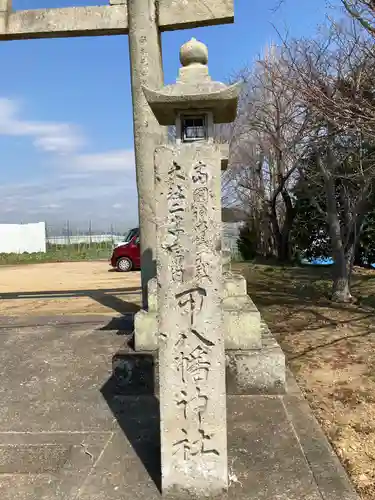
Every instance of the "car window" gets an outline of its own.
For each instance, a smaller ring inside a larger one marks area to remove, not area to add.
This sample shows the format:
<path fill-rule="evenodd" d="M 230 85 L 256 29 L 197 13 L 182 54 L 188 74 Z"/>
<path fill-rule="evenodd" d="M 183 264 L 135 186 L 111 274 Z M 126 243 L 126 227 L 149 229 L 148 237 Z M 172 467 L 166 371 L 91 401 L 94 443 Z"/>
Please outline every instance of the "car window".
<path fill-rule="evenodd" d="M 138 245 L 139 245 L 140 241 L 139 235 L 135 240 L 135 244 Z"/>
<path fill-rule="evenodd" d="M 137 228 L 133 228 L 126 234 L 125 238 L 125 242 L 130 242 L 135 235 L 139 232 L 139 229 Z"/>

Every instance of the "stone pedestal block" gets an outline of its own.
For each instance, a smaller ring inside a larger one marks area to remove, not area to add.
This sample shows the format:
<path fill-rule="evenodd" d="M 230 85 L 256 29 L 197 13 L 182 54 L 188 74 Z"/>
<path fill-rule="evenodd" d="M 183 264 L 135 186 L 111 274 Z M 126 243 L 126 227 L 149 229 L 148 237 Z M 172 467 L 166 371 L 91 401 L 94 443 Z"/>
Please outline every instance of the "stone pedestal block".
<path fill-rule="evenodd" d="M 247 294 L 247 287 L 245 278 L 237 273 L 223 272 L 223 297 L 222 304 L 224 327 L 224 333 L 225 349 L 257 349 L 261 348 L 261 319 L 260 314 L 252 300 Z M 158 349 L 157 319 L 157 286 L 156 279 L 151 279 L 148 287 L 149 307 L 148 311 L 139 311 L 135 316 L 134 326 L 135 328 L 135 349 L 138 351 L 152 351 Z"/>
<path fill-rule="evenodd" d="M 262 333 L 262 348 L 258 350 L 230 350 L 226 351 L 226 381 L 228 394 L 240 394 L 244 395 L 255 394 L 283 394 L 285 391 L 286 377 L 285 356 L 282 350 L 266 325 L 263 321 L 261 325 Z"/>
<path fill-rule="evenodd" d="M 157 297 L 157 277 L 150 279 L 147 285 L 147 291 L 149 299 L 148 300 L 148 311 L 151 312 L 157 312 L 158 308 Z"/>
<path fill-rule="evenodd" d="M 148 310 L 141 310 L 136 313 L 134 317 L 134 340 L 135 350 L 140 352 L 145 351 L 151 351 L 157 349 L 158 341 L 158 336 L 157 332 L 158 330 L 157 307 L 158 309 L 157 300 L 157 278 L 153 278 L 147 283 L 148 306 Z"/>
<path fill-rule="evenodd" d="M 229 272 L 231 268 L 231 250 L 227 248 L 224 248 L 222 251 L 222 268 L 223 272 L 227 271 Z"/>
<path fill-rule="evenodd" d="M 158 394 L 159 388 L 158 371 L 158 358 L 152 353 L 136 353 L 129 348 L 125 348 L 113 356 L 112 361 L 112 369 L 113 373 L 110 381 L 110 389 L 113 394 L 120 395 L 124 395 L 139 396 L 153 394 Z"/>
<path fill-rule="evenodd" d="M 140 352 L 145 351 L 152 351 L 158 349 L 158 324 L 157 313 L 153 311 L 140 310 L 135 314 L 134 319 L 134 344 L 136 351 Z M 150 294 L 148 297 L 150 301 Z"/>
<path fill-rule="evenodd" d="M 222 306 L 224 319 L 225 341 L 225 349 L 260 349 L 262 346 L 261 333 L 261 317 L 259 312 L 252 300 L 247 294 L 247 286 L 246 279 L 240 274 L 227 271 L 223 273 L 223 280 L 224 284 Z"/>
<path fill-rule="evenodd" d="M 226 350 L 226 390 L 228 395 L 254 395 L 261 394 L 272 395 L 285 393 L 286 379 L 285 357 L 283 352 L 264 322 L 262 322 L 262 348 L 255 350 Z M 157 395 L 159 391 L 158 377 L 159 379 L 158 350 L 142 354 L 133 352 L 128 349 L 124 349 L 113 358 L 113 367 L 116 383 L 116 390 L 118 394 L 127 395 L 148 393 Z"/>
<path fill-rule="evenodd" d="M 241 274 L 228 271 L 223 272 L 224 288 L 223 298 L 229 297 L 246 296 L 247 294 L 247 285 L 246 280 Z"/>
<path fill-rule="evenodd" d="M 260 327 L 261 320 L 259 311 L 253 307 L 253 303 L 248 296 L 240 296 L 238 297 L 228 297 L 222 300 L 222 304 L 224 321 L 225 345 L 225 349 L 260 349 L 262 345 Z"/>

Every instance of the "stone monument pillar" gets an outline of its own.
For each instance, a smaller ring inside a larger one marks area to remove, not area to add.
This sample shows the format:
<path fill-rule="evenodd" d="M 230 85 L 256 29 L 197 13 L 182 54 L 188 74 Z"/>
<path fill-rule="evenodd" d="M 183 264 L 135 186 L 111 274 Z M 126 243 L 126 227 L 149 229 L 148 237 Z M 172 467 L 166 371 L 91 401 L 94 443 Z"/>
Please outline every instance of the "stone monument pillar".
<path fill-rule="evenodd" d="M 236 115 L 239 85 L 228 86 L 211 80 L 207 68 L 208 57 L 207 46 L 193 39 L 181 47 L 180 58 L 182 65 L 177 83 L 155 90 L 144 88 L 146 98 L 160 125 L 176 125 L 177 144 L 158 147 L 155 152 L 155 180 L 157 256 L 157 284 L 161 432 L 162 492 L 194 496 L 220 494 L 228 487 L 224 332 L 224 325 L 221 303 L 223 295 L 222 263 L 221 190 L 221 147 L 213 143 L 213 124 L 233 121 Z"/>

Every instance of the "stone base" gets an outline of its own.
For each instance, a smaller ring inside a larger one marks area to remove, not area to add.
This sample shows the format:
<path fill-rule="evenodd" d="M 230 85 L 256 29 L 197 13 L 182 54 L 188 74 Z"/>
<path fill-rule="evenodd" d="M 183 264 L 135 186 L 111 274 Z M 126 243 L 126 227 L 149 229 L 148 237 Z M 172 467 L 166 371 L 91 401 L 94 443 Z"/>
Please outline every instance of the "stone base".
<path fill-rule="evenodd" d="M 285 372 L 285 358 L 284 354 L 265 323 L 262 322 L 262 348 L 250 350 L 226 350 L 226 373 L 227 395 L 251 395 L 262 394 L 266 395 L 281 394 L 285 392 L 286 377 Z M 148 394 L 158 394 L 158 351 L 150 351 L 146 353 L 133 352 L 130 348 L 125 348 L 117 353 L 113 358 L 113 371 L 116 382 L 115 389 L 120 395 Z"/>
<path fill-rule="evenodd" d="M 222 303 L 225 337 L 226 361 L 226 375 L 227 393 L 232 395 L 275 394 L 281 394 L 285 392 L 285 356 L 267 326 L 262 320 L 259 312 L 254 303 L 247 294 L 246 280 L 242 275 L 227 271 L 223 273 L 224 285 L 224 294 Z M 136 353 L 125 351 L 122 361 L 116 361 L 119 365 L 119 372 L 126 370 L 127 383 L 122 385 L 125 394 L 133 393 L 132 388 L 139 376 L 137 366 L 145 363 L 138 360 L 137 352 L 139 357 L 146 356 L 157 360 L 158 339 L 157 300 L 157 288 L 156 279 L 149 281 L 149 311 L 139 311 L 135 316 L 134 326 L 135 330 L 134 341 Z M 149 380 L 157 376 L 157 361 L 148 365 L 156 368 L 153 374 L 144 372 L 142 376 Z M 157 393 L 158 383 L 155 387 Z"/>
<path fill-rule="evenodd" d="M 232 395 L 277 394 L 283 394 L 285 391 L 286 378 L 285 355 L 266 324 L 262 321 L 262 348 L 254 350 L 226 350 L 226 359 L 227 370 L 226 374 L 227 393 Z"/>
<path fill-rule="evenodd" d="M 158 346 L 158 325 L 157 312 L 151 311 L 140 310 L 135 314 L 134 319 L 134 346 L 135 350 L 139 352 L 148 351 L 153 351 L 157 350 Z"/>
<path fill-rule="evenodd" d="M 123 394 L 133 396 L 156 394 L 159 392 L 158 365 L 158 361 L 157 356 L 153 353 L 139 353 L 132 351 L 130 348 L 121 350 L 114 355 L 112 359 L 112 365 L 113 373 L 111 381 L 112 386 L 111 391 L 116 394 Z"/>
<path fill-rule="evenodd" d="M 259 312 L 254 303 L 247 294 L 247 286 L 245 278 L 241 275 L 227 271 L 223 272 L 224 286 L 224 294 L 222 303 L 223 313 L 225 344 L 225 348 L 231 350 L 262 349 L 261 330 L 261 317 Z M 149 307 L 148 311 L 142 310 L 136 313 L 134 320 L 134 344 L 135 350 L 139 352 L 148 351 L 154 351 L 158 349 L 157 285 L 156 278 L 154 278 L 148 282 L 148 297 Z"/>
<path fill-rule="evenodd" d="M 239 299 L 235 298 L 224 299 L 223 304 L 224 312 L 225 348 L 230 350 L 237 349 L 241 350 L 254 349 L 261 349 L 261 344 L 260 325 L 261 321 L 260 312 L 252 307 L 253 303 L 249 297 L 244 296 Z M 156 351 L 158 348 L 158 336 L 157 332 L 158 326 L 157 312 L 141 310 L 134 315 L 134 344 L 135 350 L 139 352 L 148 351 Z"/>
<path fill-rule="evenodd" d="M 248 295 L 244 295 L 237 297 L 227 297 L 222 300 L 225 340 L 225 348 L 230 350 L 235 349 L 243 350 L 254 349 L 261 349 L 262 345 L 261 330 L 261 318 L 260 313 L 255 306 Z"/>
<path fill-rule="evenodd" d="M 134 317 L 134 349 L 139 352 L 156 350 L 158 345 L 157 334 L 158 330 L 157 307 L 157 281 L 155 277 L 149 281 L 147 286 L 148 292 L 148 311 L 141 310 L 136 313 Z"/>

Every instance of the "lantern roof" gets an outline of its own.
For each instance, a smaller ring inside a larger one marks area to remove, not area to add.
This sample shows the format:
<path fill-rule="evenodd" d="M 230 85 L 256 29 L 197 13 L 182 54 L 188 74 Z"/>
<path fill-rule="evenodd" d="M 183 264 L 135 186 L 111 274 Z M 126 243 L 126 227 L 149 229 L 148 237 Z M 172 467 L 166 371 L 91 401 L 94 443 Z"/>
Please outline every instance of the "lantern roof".
<path fill-rule="evenodd" d="M 241 87 L 240 83 L 228 86 L 223 83 L 214 81 L 210 77 L 208 69 L 208 50 L 206 45 L 193 38 L 180 48 L 180 61 L 182 66 L 179 70 L 179 76 L 175 84 L 167 85 L 159 89 L 151 89 L 143 87 L 144 94 L 159 123 L 165 126 L 174 125 L 178 114 L 189 111 L 194 112 L 200 111 L 213 112 L 213 123 L 229 123 L 235 120 L 239 93 Z"/>

